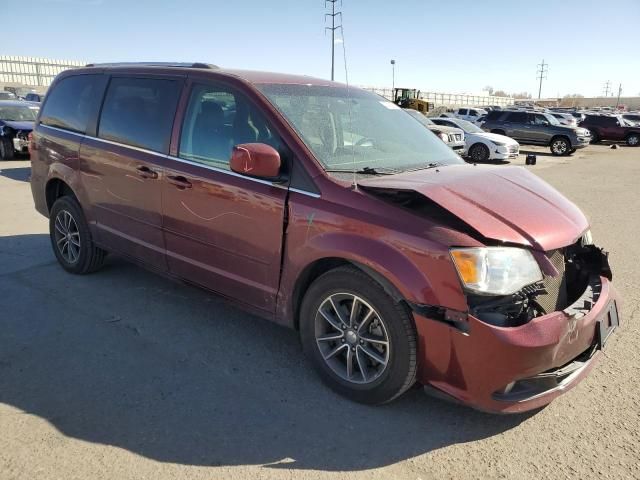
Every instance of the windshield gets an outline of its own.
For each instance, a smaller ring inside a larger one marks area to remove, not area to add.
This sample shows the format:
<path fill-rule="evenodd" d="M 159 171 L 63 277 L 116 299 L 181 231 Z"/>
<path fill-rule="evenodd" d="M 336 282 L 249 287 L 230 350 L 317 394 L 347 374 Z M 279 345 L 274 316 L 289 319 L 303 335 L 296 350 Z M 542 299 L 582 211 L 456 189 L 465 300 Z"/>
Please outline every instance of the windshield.
<path fill-rule="evenodd" d="M 35 121 L 38 111 L 38 107 L 30 106 L 24 105 L 26 106 L 0 106 L 0 120 L 13 121 Z"/>
<path fill-rule="evenodd" d="M 476 133 L 484 133 L 484 131 L 480 128 L 474 124 L 468 121 L 464 120 L 459 120 L 455 121 L 455 123 L 458 127 L 462 129 L 465 133 L 471 134 Z"/>
<path fill-rule="evenodd" d="M 257 86 L 285 117 L 326 170 L 345 171 L 362 170 L 366 168 L 400 171 L 428 167 L 436 163 L 441 165 L 465 163 L 444 142 L 396 105 L 375 94 L 355 88 L 300 85 L 263 84 Z"/>

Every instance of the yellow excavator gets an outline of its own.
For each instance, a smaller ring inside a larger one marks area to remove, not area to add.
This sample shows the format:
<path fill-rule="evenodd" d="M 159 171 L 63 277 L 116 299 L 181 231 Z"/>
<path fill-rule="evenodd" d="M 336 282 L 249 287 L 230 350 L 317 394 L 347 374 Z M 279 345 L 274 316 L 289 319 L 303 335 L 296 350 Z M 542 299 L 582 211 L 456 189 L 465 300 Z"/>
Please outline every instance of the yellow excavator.
<path fill-rule="evenodd" d="M 420 91 L 415 89 L 401 88 L 394 88 L 394 103 L 395 103 L 402 108 L 415 110 L 425 114 L 431 109 L 433 108 L 433 103 L 420 99 Z"/>

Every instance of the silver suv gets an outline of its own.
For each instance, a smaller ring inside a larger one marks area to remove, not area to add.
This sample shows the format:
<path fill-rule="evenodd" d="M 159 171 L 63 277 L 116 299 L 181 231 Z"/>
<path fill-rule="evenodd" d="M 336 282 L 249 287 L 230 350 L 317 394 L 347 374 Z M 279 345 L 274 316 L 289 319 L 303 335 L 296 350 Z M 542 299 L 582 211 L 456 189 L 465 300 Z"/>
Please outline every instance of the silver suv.
<path fill-rule="evenodd" d="M 583 128 L 562 125 L 556 118 L 546 112 L 517 110 L 509 110 L 505 111 L 493 111 L 488 113 L 482 126 L 482 130 L 508 136 L 524 144 L 529 144 L 549 146 L 552 154 L 556 156 L 568 155 L 580 148 L 584 148 L 589 144 L 591 139 L 589 131 Z"/>

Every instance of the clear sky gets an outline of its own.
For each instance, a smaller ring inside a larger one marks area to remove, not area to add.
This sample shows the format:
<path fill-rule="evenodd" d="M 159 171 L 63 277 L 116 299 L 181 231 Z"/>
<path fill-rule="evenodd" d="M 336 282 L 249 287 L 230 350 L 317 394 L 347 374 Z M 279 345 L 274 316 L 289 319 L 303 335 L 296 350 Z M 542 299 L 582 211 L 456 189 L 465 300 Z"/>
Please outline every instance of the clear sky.
<path fill-rule="evenodd" d="M 525 1 L 489 0 L 426 1 L 412 0 L 344 0 L 341 6 L 350 83 L 361 85 L 391 86 L 391 58 L 396 60 L 396 85 L 435 91 L 479 93 L 486 85 L 512 93 L 527 91 L 537 96 L 536 66 L 543 58 L 549 65 L 548 79 L 543 82 L 542 97 L 578 93 L 590 96 L 601 94 L 608 79 L 616 91 L 619 83 L 623 84 L 623 95 L 640 95 L 640 0 L 529 0 Z M 326 78 L 330 77 L 330 36 L 324 33 L 324 2 L 319 0 L 32 0 L 20 7 L 12 0 L 0 0 L 0 12 L 13 11 L 16 17 L 2 23 L 0 54 L 84 60 L 90 62 L 152 60 L 177 61 L 202 61 L 229 67 L 300 73 Z M 338 42 L 336 52 L 336 80 L 344 81 L 342 45 Z"/>

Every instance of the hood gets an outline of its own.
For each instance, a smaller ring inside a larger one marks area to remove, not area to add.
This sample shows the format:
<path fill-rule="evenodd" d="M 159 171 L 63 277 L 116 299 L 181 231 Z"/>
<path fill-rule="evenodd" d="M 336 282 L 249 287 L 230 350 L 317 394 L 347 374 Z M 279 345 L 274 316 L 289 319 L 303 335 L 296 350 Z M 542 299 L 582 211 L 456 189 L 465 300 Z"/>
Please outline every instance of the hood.
<path fill-rule="evenodd" d="M 440 132 L 448 134 L 462 134 L 464 133 L 462 129 L 454 127 L 447 126 L 435 124 L 433 125 L 427 125 L 428 128 L 433 131 Z"/>
<path fill-rule="evenodd" d="M 521 167 L 510 167 L 454 165 L 433 169 L 426 169 L 394 175 L 381 176 L 360 180 L 357 184 L 365 189 L 414 191 L 426 197 L 450 212 L 486 238 L 502 242 L 520 244 L 539 250 L 547 251 L 572 244 L 586 231 L 589 225 L 583 213 L 571 202 L 540 178 Z"/>
<path fill-rule="evenodd" d="M 16 121 L 2 120 L 1 122 L 5 125 L 10 127 L 16 130 L 21 130 L 32 131 L 34 127 L 34 122 L 32 121 Z"/>
<path fill-rule="evenodd" d="M 519 143 L 512 138 L 502 135 L 493 133 L 485 132 L 477 133 L 467 134 L 468 137 L 475 136 L 487 139 L 493 141 L 503 143 L 508 145 L 517 144 Z"/>

